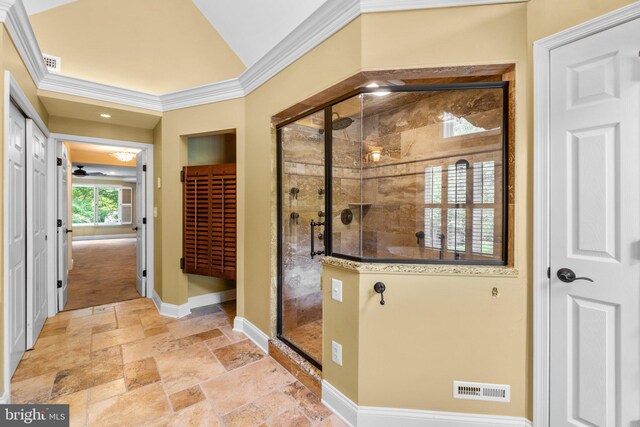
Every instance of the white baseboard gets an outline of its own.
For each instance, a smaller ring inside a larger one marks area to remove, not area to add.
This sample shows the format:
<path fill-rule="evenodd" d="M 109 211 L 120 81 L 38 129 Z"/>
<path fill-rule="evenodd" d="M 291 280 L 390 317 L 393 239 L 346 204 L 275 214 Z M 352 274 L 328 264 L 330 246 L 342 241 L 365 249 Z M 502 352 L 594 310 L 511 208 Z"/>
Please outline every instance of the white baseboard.
<path fill-rule="evenodd" d="M 121 239 L 132 238 L 136 238 L 136 234 L 115 234 L 111 235 L 100 235 L 78 236 L 74 236 L 71 241 L 79 241 L 98 240 Z"/>
<path fill-rule="evenodd" d="M 191 310 L 188 303 L 187 304 L 177 305 L 163 302 L 155 290 L 154 289 L 152 298 L 155 305 L 161 315 L 174 318 L 181 318 L 191 314 Z"/>
<path fill-rule="evenodd" d="M 322 402 L 346 423 L 352 426 L 375 427 L 500 427 L 531 427 L 532 423 L 525 418 L 506 416 L 444 412 L 421 410 L 416 410 L 396 408 L 370 407 L 360 407 L 326 381 L 322 381 Z"/>
<path fill-rule="evenodd" d="M 242 332 L 252 341 L 267 354 L 269 354 L 268 348 L 269 336 L 263 332 L 258 328 L 246 319 L 241 317 L 236 316 L 234 320 L 234 331 Z"/>
<path fill-rule="evenodd" d="M 234 300 L 236 299 L 236 289 L 230 289 L 223 291 L 217 292 L 191 297 L 188 298 L 188 304 L 190 309 L 192 309 L 209 305 L 222 303 L 223 302 Z"/>

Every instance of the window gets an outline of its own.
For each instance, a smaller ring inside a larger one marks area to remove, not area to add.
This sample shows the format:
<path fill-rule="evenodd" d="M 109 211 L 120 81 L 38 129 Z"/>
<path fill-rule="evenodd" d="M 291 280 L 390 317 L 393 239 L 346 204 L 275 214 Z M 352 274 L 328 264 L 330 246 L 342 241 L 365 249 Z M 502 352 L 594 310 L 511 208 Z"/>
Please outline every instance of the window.
<path fill-rule="evenodd" d="M 443 116 L 443 136 L 446 138 L 468 135 L 488 131 L 484 128 L 475 126 L 463 117 L 459 117 L 447 112 Z"/>
<path fill-rule="evenodd" d="M 462 254 L 469 254 L 483 257 L 496 255 L 495 235 L 501 231 L 496 228 L 496 164 L 495 160 L 474 161 L 471 167 L 467 160 L 462 159 L 452 163 L 452 159 L 443 159 L 446 176 L 443 183 L 443 166 L 427 166 L 424 171 L 424 204 L 424 247 L 439 250 L 447 250 L 455 260 Z M 442 200 L 445 193 L 446 199 Z"/>
<path fill-rule="evenodd" d="M 72 223 L 75 225 L 119 225 L 132 223 L 132 188 L 128 187 L 114 186 L 88 185 L 72 185 Z"/>

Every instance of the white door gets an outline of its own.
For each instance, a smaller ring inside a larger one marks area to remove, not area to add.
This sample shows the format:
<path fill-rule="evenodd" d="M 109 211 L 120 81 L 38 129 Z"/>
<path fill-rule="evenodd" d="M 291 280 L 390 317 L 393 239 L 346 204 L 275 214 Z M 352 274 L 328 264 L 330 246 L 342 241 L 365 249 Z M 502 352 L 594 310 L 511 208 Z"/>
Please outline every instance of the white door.
<path fill-rule="evenodd" d="M 58 181 L 58 201 L 57 205 L 58 215 L 57 219 L 58 245 L 58 310 L 63 311 L 67 301 L 68 270 L 69 244 L 69 231 L 68 203 L 69 197 L 68 158 L 67 148 L 62 144 L 58 144 L 58 153 L 59 165 L 57 169 Z"/>
<path fill-rule="evenodd" d="M 47 140 L 41 130 L 36 126 L 32 120 L 27 119 L 26 124 L 27 150 L 26 156 L 27 174 L 27 264 L 27 348 L 32 348 L 42 328 L 47 317 L 47 214 L 47 165 L 46 160 Z"/>
<path fill-rule="evenodd" d="M 640 425 L 640 114 L 639 104 L 640 84 L 640 18 L 554 50 L 551 54 L 551 128 L 550 219 L 551 223 L 550 426 L 633 427 Z"/>
<path fill-rule="evenodd" d="M 8 226 L 8 301 L 5 305 L 5 310 L 8 310 L 9 352 L 9 374 L 13 375 L 26 349 L 26 202 L 26 121 L 24 115 L 11 103 L 9 119 L 8 164 L 9 211 Z"/>
<path fill-rule="evenodd" d="M 135 219 L 136 226 L 133 228 L 136 232 L 137 268 L 137 290 L 141 296 L 145 296 L 146 282 L 146 214 L 146 159 L 145 152 L 141 151 L 136 156 L 136 189 L 135 193 L 136 201 L 135 208 L 136 212 Z"/>

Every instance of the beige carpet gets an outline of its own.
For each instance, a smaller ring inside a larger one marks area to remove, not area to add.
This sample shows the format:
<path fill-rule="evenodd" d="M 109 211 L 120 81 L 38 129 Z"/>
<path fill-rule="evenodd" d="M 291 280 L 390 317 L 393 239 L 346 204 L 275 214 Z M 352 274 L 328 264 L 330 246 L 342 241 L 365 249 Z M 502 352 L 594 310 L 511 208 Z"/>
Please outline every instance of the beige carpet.
<path fill-rule="evenodd" d="M 73 249 L 74 268 L 70 271 L 68 287 L 68 300 L 65 310 L 71 310 L 133 299 L 140 297 L 136 289 L 136 248 L 135 239 L 112 239 L 110 240 L 76 241 L 72 243 Z"/>

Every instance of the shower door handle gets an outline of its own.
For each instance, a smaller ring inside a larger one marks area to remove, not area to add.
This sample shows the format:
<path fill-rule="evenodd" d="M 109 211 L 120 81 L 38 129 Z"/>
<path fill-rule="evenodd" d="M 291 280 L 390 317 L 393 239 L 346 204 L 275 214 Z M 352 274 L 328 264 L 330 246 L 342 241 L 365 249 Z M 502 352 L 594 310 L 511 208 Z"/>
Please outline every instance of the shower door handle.
<path fill-rule="evenodd" d="M 311 236 L 310 234 L 311 240 L 310 238 L 311 246 L 310 255 L 312 259 L 317 255 L 323 255 L 325 251 L 315 251 L 315 227 L 318 226 L 323 226 L 326 224 L 323 222 L 316 222 L 312 219 L 310 223 L 311 227 Z"/>

